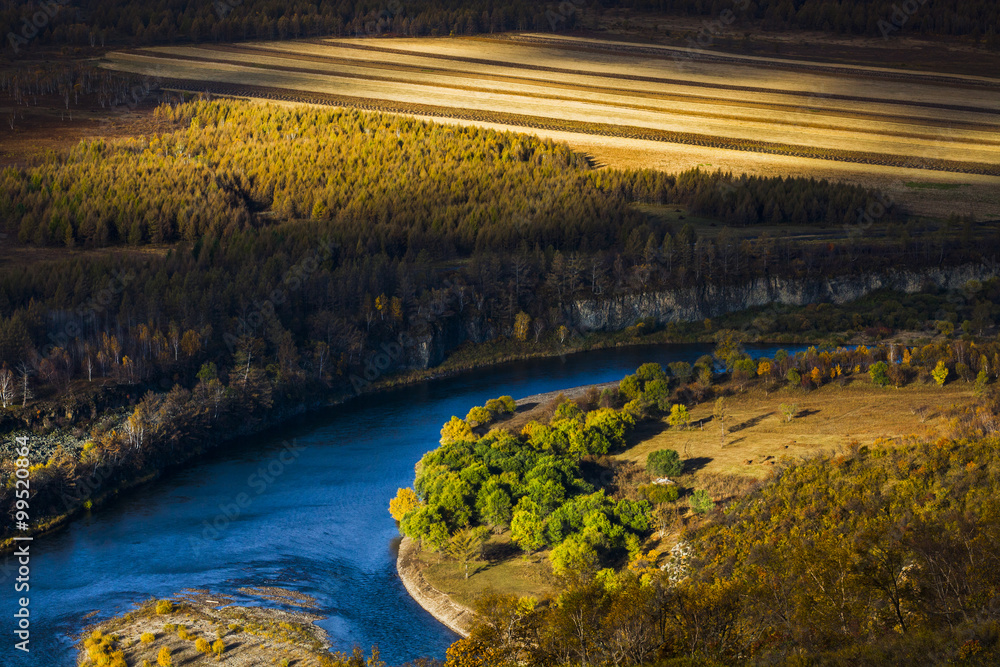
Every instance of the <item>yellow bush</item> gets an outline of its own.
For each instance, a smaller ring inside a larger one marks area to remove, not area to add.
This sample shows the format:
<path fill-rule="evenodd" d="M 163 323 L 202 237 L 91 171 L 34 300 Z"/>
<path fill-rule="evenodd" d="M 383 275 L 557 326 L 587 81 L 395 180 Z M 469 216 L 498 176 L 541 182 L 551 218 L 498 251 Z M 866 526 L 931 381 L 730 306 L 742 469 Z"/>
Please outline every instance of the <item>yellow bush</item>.
<path fill-rule="evenodd" d="M 150 643 L 154 641 L 155 637 L 154 633 L 150 632 L 146 632 L 141 634 L 140 639 L 141 642 L 146 644 Z"/>
<path fill-rule="evenodd" d="M 202 638 L 195 639 L 195 648 L 198 652 L 207 654 L 211 652 L 211 647 L 209 643 L 206 639 Z"/>
<path fill-rule="evenodd" d="M 157 614 L 165 614 L 173 612 L 173 603 L 169 600 L 164 599 L 157 601 L 156 605 L 155 610 Z"/>
<path fill-rule="evenodd" d="M 170 649 L 164 645 L 160 650 L 157 656 L 157 664 L 161 667 L 173 667 L 173 663 Z"/>
<path fill-rule="evenodd" d="M 399 488 L 396 497 L 391 500 L 389 506 L 389 511 L 392 517 L 397 521 L 401 521 L 406 513 L 420 506 L 420 502 L 415 492 L 409 488 Z"/>
<path fill-rule="evenodd" d="M 220 659 L 225 650 L 226 646 L 222 639 L 217 639 L 211 646 L 213 653 Z"/>

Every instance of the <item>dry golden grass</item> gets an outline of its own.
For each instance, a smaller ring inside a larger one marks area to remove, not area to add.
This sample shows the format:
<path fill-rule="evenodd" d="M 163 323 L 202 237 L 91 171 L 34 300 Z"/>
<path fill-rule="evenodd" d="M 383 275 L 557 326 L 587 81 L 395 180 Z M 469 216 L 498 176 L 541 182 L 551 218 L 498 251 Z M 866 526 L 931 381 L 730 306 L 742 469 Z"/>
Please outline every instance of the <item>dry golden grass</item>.
<path fill-rule="evenodd" d="M 969 403 L 973 395 L 971 384 L 955 382 L 943 387 L 915 383 L 903 388 L 877 388 L 862 378 L 843 386 L 829 384 L 808 393 L 800 389 L 783 388 L 766 394 L 760 387 L 727 398 L 726 445 L 722 447 L 720 426 L 712 420 L 713 402 L 703 403 L 690 408 L 693 420 L 689 429 L 672 429 L 663 422 L 650 422 L 639 427 L 634 436 L 637 443 L 617 456 L 644 465 L 649 452 L 666 448 L 675 449 L 688 462 L 682 484 L 697 488 L 700 479 L 713 475 L 739 475 L 763 478 L 779 460 L 786 457 L 793 461 L 823 453 L 840 450 L 856 440 L 864 446 L 881 437 L 896 438 L 911 436 L 932 438 L 946 434 L 948 422 L 945 412 L 953 405 Z M 786 421 L 780 410 L 781 404 L 797 404 L 798 414 L 790 421 Z"/>
<path fill-rule="evenodd" d="M 728 501 L 747 493 L 774 471 L 781 460 L 791 463 L 816 455 L 840 451 L 854 443 L 869 445 L 879 438 L 934 438 L 947 434 L 950 423 L 947 414 L 953 406 L 969 404 L 974 395 L 970 384 L 956 381 L 944 387 L 915 383 L 903 388 L 877 388 L 861 377 L 841 386 L 833 383 L 812 391 L 784 388 L 767 392 L 759 385 L 727 398 L 726 445 L 722 448 L 719 425 L 712 421 L 715 400 L 691 406 L 692 426 L 686 429 L 672 429 L 659 419 L 641 424 L 630 437 L 634 444 L 614 457 L 644 465 L 649 452 L 665 448 L 676 449 L 686 461 L 686 471 L 675 481 L 686 489 L 706 489 L 716 501 Z M 507 533 L 490 538 L 483 560 L 471 568 L 468 581 L 460 565 L 439 554 L 420 552 L 421 569 L 428 583 L 460 603 L 471 607 L 476 595 L 489 588 L 505 593 L 543 598 L 558 588 L 548 562 L 548 552 L 541 552 L 526 561 Z M 515 428 L 531 418 L 545 418 L 556 402 L 556 394 L 578 398 L 587 388 L 582 387 L 521 400 L 519 413 L 499 426 Z M 707 519 L 688 511 L 686 497 L 677 502 L 677 521 L 662 533 L 654 533 L 645 547 L 669 550 L 686 526 L 689 530 Z M 787 422 L 780 409 L 781 404 L 797 405 L 796 417 Z"/>

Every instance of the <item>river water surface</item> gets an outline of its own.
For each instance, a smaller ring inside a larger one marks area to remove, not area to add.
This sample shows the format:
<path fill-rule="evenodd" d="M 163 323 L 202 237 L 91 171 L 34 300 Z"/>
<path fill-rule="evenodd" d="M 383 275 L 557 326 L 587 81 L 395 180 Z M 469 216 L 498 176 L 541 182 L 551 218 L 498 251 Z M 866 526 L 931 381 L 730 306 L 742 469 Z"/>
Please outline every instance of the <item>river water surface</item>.
<path fill-rule="evenodd" d="M 644 362 L 692 361 L 711 350 L 703 345 L 667 345 L 588 352 L 559 358 L 513 363 L 357 399 L 252 438 L 231 443 L 105 506 L 56 533 L 36 539 L 31 546 L 31 653 L 16 651 L 9 630 L 0 649 L 0 665 L 75 666 L 72 635 L 89 622 L 128 611 L 141 600 L 173 596 L 187 587 L 233 594 L 239 586 L 276 585 L 315 597 L 335 651 L 378 645 L 383 659 L 393 665 L 421 657 L 442 657 L 455 636 L 410 599 L 395 572 L 396 527 L 386 508 L 397 488 L 412 485 L 415 464 L 424 453 L 437 446 L 441 425 L 453 415 L 464 416 L 470 407 L 502 394 L 520 397 L 582 385 L 618 380 Z M 4 628 L 10 628 L 14 606 L 13 579 L 2 579 Z M 242 493 L 245 507 L 231 520 L 225 518 L 224 507 L 231 509 Z M 750 354 L 771 356 L 775 348 L 753 348 Z M 262 601 L 237 596 L 237 602 Z"/>

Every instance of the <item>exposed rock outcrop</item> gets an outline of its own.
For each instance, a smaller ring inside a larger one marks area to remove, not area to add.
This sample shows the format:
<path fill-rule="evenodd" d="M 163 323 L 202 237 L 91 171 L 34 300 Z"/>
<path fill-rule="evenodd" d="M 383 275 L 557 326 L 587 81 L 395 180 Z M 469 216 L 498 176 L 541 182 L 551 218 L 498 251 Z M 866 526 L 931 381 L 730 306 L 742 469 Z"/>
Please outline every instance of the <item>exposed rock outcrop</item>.
<path fill-rule="evenodd" d="M 919 271 L 898 271 L 882 274 L 811 279 L 762 278 L 740 285 L 719 286 L 711 284 L 664 291 L 597 299 L 576 301 L 572 306 L 573 323 L 582 331 L 615 331 L 629 326 L 644 318 L 654 318 L 660 324 L 700 320 L 773 303 L 796 306 L 822 302 L 844 303 L 859 299 L 874 291 L 884 289 L 912 293 L 931 288 L 958 289 L 971 280 L 985 280 L 997 276 L 997 267 L 978 264 Z"/>

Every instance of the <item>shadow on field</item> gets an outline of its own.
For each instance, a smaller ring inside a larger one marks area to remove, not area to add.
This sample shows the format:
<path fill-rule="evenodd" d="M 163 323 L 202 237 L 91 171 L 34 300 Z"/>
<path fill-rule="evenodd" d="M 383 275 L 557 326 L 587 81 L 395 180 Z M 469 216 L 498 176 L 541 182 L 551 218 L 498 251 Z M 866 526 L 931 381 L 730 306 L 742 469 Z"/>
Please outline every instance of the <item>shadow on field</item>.
<path fill-rule="evenodd" d="M 756 426 L 765 419 L 776 413 L 772 411 L 754 417 L 732 427 L 729 431 L 733 433 Z"/>
<path fill-rule="evenodd" d="M 683 473 L 691 473 L 700 470 L 713 460 L 711 457 L 694 457 L 683 460 Z"/>

